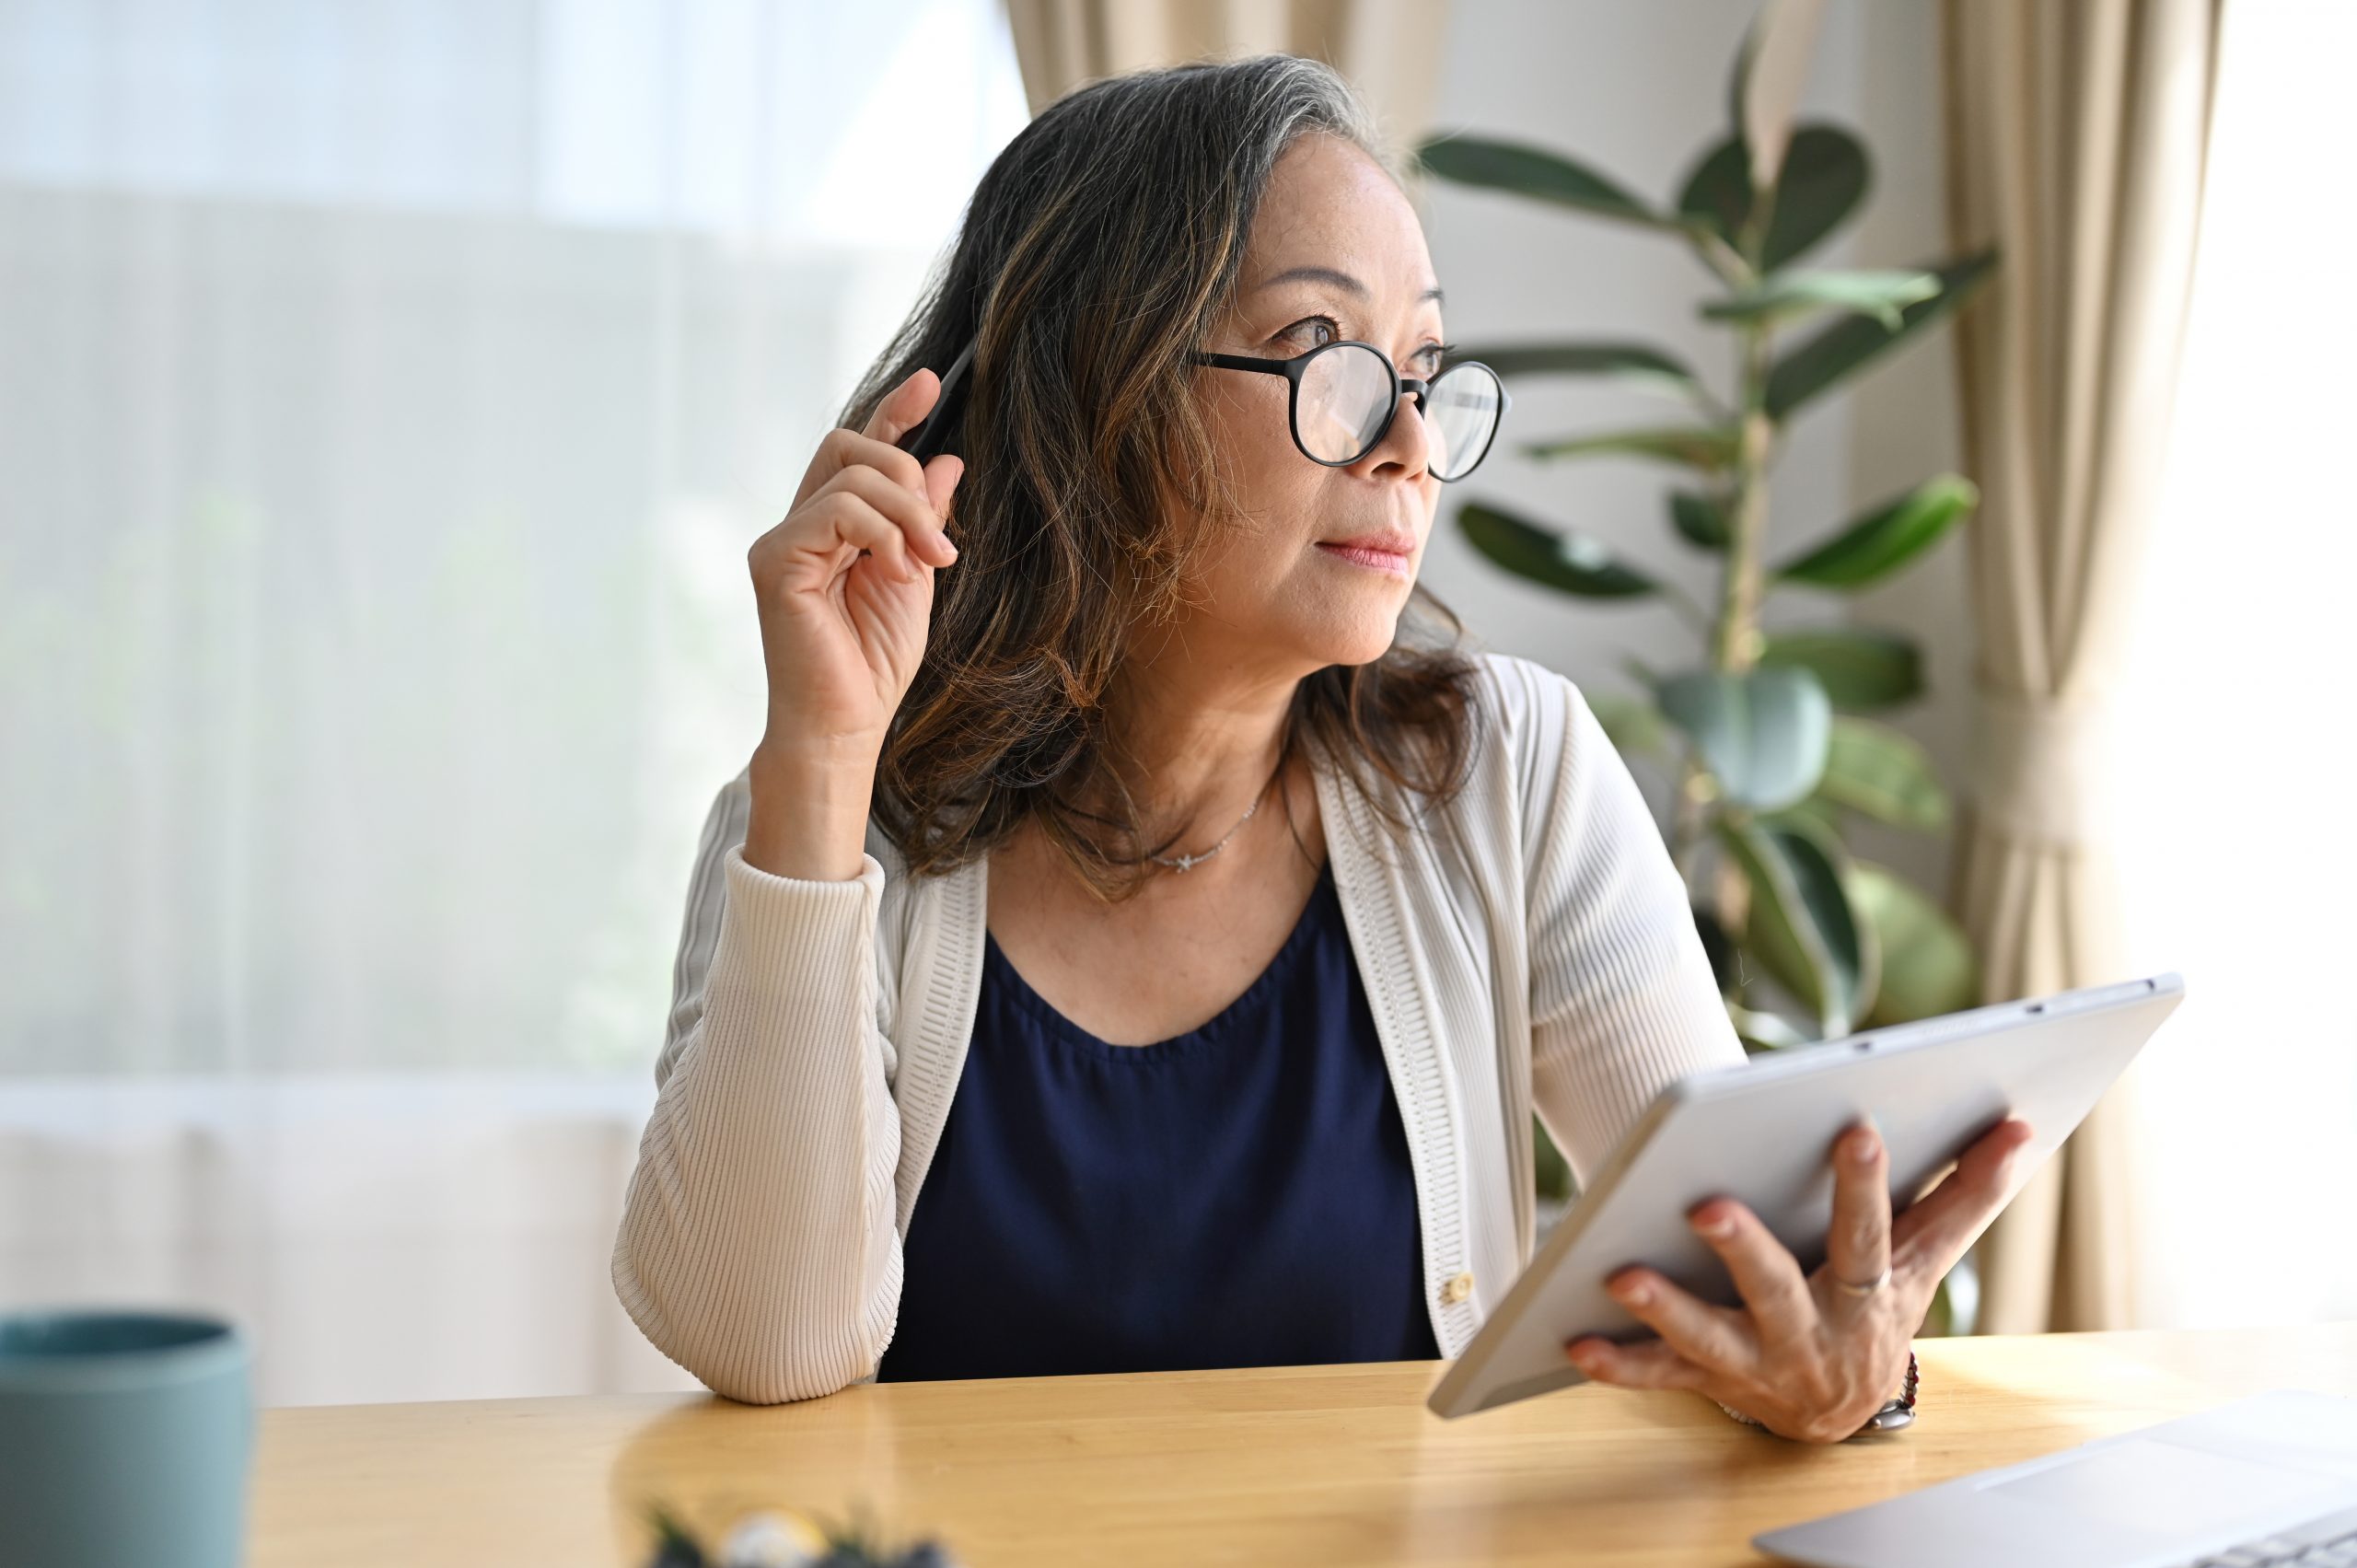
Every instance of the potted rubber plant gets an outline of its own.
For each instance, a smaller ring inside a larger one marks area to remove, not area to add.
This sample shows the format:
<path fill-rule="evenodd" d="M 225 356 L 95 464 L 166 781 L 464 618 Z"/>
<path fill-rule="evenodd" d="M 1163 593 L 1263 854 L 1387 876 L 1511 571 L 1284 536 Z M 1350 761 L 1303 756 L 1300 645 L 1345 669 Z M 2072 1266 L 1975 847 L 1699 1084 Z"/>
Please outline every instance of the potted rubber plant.
<path fill-rule="evenodd" d="M 1715 564 L 1715 601 L 1701 605 L 1664 576 L 1573 528 L 1476 497 L 1457 508 L 1454 526 L 1496 567 L 1591 605 L 1666 602 L 1696 634 L 1693 660 L 1662 671 L 1628 662 L 1634 690 L 1587 696 L 1625 758 L 1663 770 L 1672 784 L 1668 835 L 1736 1030 L 1757 1051 L 1956 1010 L 1977 997 L 1977 966 L 1968 940 L 1937 903 L 1895 871 L 1852 854 L 1845 841 L 1860 819 L 1929 834 L 1947 827 L 1950 799 L 1921 746 L 1885 720 L 1924 691 L 1922 650 L 1904 631 L 1854 622 L 1767 629 L 1762 602 L 1785 584 L 1849 595 L 1901 571 L 1968 517 L 1979 497 L 1965 477 L 1938 473 L 1829 526 L 1806 546 L 1770 555 L 1767 482 L 1793 422 L 1893 351 L 1924 335 L 1984 285 L 1998 261 L 1993 250 L 1887 269 L 1815 268 L 1806 259 L 1861 208 L 1872 179 L 1866 147 L 1844 127 L 1794 118 L 1821 7 L 1808 0 L 1772 0 L 1754 17 L 1730 76 L 1727 127 L 1696 156 L 1672 200 L 1656 203 L 1568 153 L 1460 131 L 1433 137 L 1416 154 L 1431 177 L 1534 200 L 1550 210 L 1642 228 L 1695 255 L 1717 286 L 1699 313 L 1730 340 L 1725 389 L 1668 351 L 1615 335 L 1467 346 L 1504 377 L 1575 377 L 1612 381 L 1667 400 L 1668 416 L 1631 427 L 1541 436 L 1522 450 L 1546 461 L 1629 456 L 1664 465 L 1675 477 L 1663 500 L 1666 537 Z M 1570 1177 L 1541 1131 L 1542 1194 L 1567 1197 Z"/>

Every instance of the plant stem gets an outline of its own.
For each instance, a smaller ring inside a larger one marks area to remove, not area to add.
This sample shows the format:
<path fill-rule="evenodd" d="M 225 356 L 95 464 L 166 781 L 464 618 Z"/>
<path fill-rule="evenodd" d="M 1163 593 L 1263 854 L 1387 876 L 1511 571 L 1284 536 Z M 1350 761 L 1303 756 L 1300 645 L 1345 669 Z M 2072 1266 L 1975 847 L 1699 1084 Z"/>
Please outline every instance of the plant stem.
<path fill-rule="evenodd" d="M 1769 328 L 1762 322 L 1746 322 L 1741 328 L 1741 425 L 1729 511 L 1729 537 L 1721 610 L 1713 649 L 1713 666 L 1724 673 L 1745 673 L 1757 664 L 1762 640 L 1757 622 L 1764 586 L 1761 559 L 1766 529 L 1766 470 L 1773 436 L 1772 422 L 1765 408 L 1766 385 L 1771 362 Z"/>
<path fill-rule="evenodd" d="M 1687 882 L 1689 897 L 1699 891 L 1693 884 L 1694 859 L 1708 826 L 1708 812 L 1712 793 L 1709 775 L 1689 748 L 1686 755 L 1672 807 L 1671 846 L 1673 861 Z"/>
<path fill-rule="evenodd" d="M 1709 223 L 1696 222 L 1686 228 L 1686 236 L 1701 260 L 1728 288 L 1731 294 L 1739 293 L 1755 282 L 1755 272 L 1740 251 L 1726 242 Z"/>
<path fill-rule="evenodd" d="M 1712 645 L 1712 665 L 1724 674 L 1743 674 L 1759 663 L 1765 638 L 1758 622 L 1766 579 L 1760 558 L 1768 548 L 1768 459 L 1775 443 L 1775 421 L 1768 417 L 1768 370 L 1771 369 L 1771 330 L 1765 320 L 1747 320 L 1739 327 L 1737 375 L 1742 427 L 1735 452 L 1733 492 L 1727 499 L 1727 553 Z M 1744 932 L 1749 923 L 1751 889 L 1736 867 L 1721 857 L 1706 900 L 1726 932 Z M 1709 798 L 1695 801 L 1695 819 L 1686 831 L 1679 868 L 1692 878 L 1692 852 L 1710 830 Z M 1759 236 L 1747 234 L 1743 257 L 1754 257 Z M 1681 807 L 1691 792 L 1680 792 Z"/>

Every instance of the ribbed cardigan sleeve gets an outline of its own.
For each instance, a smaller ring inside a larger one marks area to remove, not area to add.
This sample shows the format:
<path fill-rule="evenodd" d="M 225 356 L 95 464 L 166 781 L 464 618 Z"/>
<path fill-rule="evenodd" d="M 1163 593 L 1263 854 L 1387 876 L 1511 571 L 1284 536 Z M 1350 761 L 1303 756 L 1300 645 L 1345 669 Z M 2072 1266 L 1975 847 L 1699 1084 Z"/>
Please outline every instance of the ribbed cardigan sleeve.
<path fill-rule="evenodd" d="M 1554 765 L 1538 768 L 1529 813 L 1538 837 L 1528 850 L 1533 1091 L 1535 1108 L 1583 1187 L 1663 1086 L 1689 1073 L 1747 1060 L 1724 1008 L 1678 872 L 1637 783 L 1573 682 L 1536 664 L 1517 660 L 1530 683 L 1525 722 L 1534 725 L 1535 756 Z"/>
<path fill-rule="evenodd" d="M 690 889 L 665 1044 L 655 1068 L 658 1090 L 627 1189 L 610 1272 L 620 1300 L 652 1343 L 718 1393 L 746 1402 L 769 1403 L 822 1396 L 872 1376 L 896 1324 L 903 1263 L 894 1201 L 901 1123 L 891 1090 L 890 995 L 876 953 L 885 867 L 864 850 L 861 874 L 848 881 L 802 880 L 753 869 L 742 858 L 750 790 L 742 775 L 723 789 L 707 819 Z"/>

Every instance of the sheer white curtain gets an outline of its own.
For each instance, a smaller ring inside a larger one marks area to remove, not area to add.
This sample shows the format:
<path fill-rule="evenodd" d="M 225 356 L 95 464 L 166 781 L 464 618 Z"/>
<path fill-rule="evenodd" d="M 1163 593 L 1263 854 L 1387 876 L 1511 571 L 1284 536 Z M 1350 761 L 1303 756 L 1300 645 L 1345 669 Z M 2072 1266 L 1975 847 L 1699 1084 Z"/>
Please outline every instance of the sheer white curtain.
<path fill-rule="evenodd" d="M 128 4 L 0 4 L 0 1302 L 159 1299 L 229 1309 L 256 1330 L 262 1397 L 273 1402 L 505 1394 L 682 1384 L 614 1306 L 604 1272 L 617 1200 L 652 1086 L 688 870 L 706 806 L 760 734 L 762 672 L 743 553 L 777 517 L 848 387 L 908 306 L 982 168 L 1027 116 L 998 0 L 464 0 Z"/>
<path fill-rule="evenodd" d="M 2357 427 L 2357 322 L 2331 298 L 2344 258 L 2357 249 L 2357 217 L 2336 192 L 2345 133 L 2346 63 L 2357 54 L 2357 8 L 2236 3 L 2224 9 L 2212 161 L 2177 427 L 2120 711 L 2119 823 L 2127 943 L 2138 971 L 2181 969 L 2188 998 L 2141 1063 L 2147 1112 L 2142 1167 L 2154 1231 L 2142 1263 L 2141 1319 L 2155 1326 L 2272 1323 L 2357 1317 L 2357 1261 L 2345 1207 L 2357 1154 L 2357 1009 L 2347 984 L 2357 946 L 2357 842 L 2349 807 L 2357 791 L 2357 654 L 2351 651 L 2349 595 L 2357 579 L 2357 514 L 2335 462 Z"/>

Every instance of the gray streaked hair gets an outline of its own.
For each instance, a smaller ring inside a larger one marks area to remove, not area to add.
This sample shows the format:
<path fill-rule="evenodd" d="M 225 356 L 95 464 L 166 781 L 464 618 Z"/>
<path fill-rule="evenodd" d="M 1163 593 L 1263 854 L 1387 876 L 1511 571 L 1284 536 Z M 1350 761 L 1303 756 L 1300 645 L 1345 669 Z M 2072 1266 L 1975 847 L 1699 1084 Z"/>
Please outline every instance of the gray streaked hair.
<path fill-rule="evenodd" d="M 1103 703 L 1136 626 L 1167 621 L 1189 602 L 1199 554 L 1240 511 L 1197 400 L 1191 354 L 1208 341 L 1237 291 L 1253 223 L 1279 158 L 1300 136 L 1322 132 L 1351 143 L 1406 185 L 1368 108 L 1335 69 L 1310 58 L 1274 54 L 1149 69 L 1086 83 L 1050 105 L 1003 149 L 976 187 L 953 243 L 904 324 L 853 391 L 841 422 L 856 429 L 920 366 L 944 372 L 971 344 L 970 389 L 949 444 L 967 462 L 948 524 L 960 555 L 939 574 L 924 658 L 888 734 L 875 809 L 917 875 L 983 854 L 1030 815 L 1105 893 L 1144 865 L 1129 784 L 1114 766 L 1120 738 L 1105 734 Z M 1366 667 L 1332 667 L 1303 680 L 1286 745 L 1298 739 L 1427 793 L 1444 793 L 1463 759 L 1464 687 L 1473 669 L 1454 652 L 1462 622 L 1419 584 L 1393 649 Z M 1425 652 L 1411 634 L 1419 600 L 1448 624 L 1443 646 Z M 1109 797 L 1110 816 L 1082 803 Z"/>

